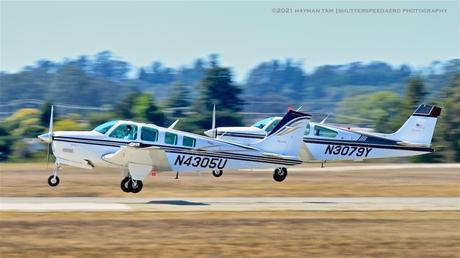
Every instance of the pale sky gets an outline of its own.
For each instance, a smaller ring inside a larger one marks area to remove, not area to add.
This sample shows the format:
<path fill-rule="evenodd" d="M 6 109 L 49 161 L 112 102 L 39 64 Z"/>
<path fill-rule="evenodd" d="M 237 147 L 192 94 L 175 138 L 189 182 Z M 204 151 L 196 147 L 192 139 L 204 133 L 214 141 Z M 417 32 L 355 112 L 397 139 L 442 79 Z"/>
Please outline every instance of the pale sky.
<path fill-rule="evenodd" d="M 181 65 L 191 65 L 195 58 L 207 58 L 210 53 L 218 53 L 222 64 L 232 67 L 237 79 L 243 80 L 251 68 L 263 61 L 290 58 L 303 61 L 306 71 L 323 64 L 340 64 L 357 61 L 383 60 L 395 65 L 406 64 L 417 66 L 428 65 L 431 61 L 459 58 L 460 54 L 459 1 L 299 1 L 295 2 L 257 1 L 250 2 L 204 1 L 199 2 L 183 1 L 166 2 L 160 1 L 11 1 L 1 0 L 0 70 L 11 72 L 16 72 L 40 59 L 59 61 L 67 57 L 75 58 L 81 55 L 91 55 L 104 50 L 110 50 L 118 57 L 131 63 L 136 67 L 149 65 L 152 61 L 157 60 L 170 67 L 177 67 Z M 400 9 L 401 13 L 346 13 L 294 13 L 299 8 L 313 9 L 318 8 L 388 8 Z M 437 13 L 402 13 L 404 9 L 414 8 L 445 10 Z M 279 7 L 292 8 L 292 13 L 278 14 L 271 10 Z"/>

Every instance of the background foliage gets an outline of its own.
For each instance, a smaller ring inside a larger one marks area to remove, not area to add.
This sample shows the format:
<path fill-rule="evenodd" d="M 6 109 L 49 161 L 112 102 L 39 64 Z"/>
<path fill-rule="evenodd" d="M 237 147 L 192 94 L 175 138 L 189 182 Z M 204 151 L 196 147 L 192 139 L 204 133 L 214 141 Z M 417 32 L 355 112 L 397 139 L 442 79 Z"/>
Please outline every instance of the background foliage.
<path fill-rule="evenodd" d="M 56 105 L 55 130 L 86 130 L 106 121 L 116 119 L 125 119 L 155 123 L 166 127 L 175 120 L 181 119 L 177 128 L 199 133 L 211 127 L 212 104 L 217 104 L 217 126 L 232 126 L 243 125 L 274 114 L 282 114 L 290 107 L 303 106 L 303 110 L 313 114 L 318 121 L 328 114 L 332 115 L 326 121 L 349 126 L 370 127 L 380 132 L 392 132 L 401 125 L 420 103 L 439 104 L 443 109 L 432 144 L 438 150 L 433 154 L 417 157 L 412 161 L 449 162 L 460 162 L 460 60 L 434 61 L 428 66 L 416 69 L 406 65 L 397 67 L 378 61 L 366 63 L 356 62 L 340 65 L 323 65 L 306 72 L 302 63 L 288 59 L 262 62 L 249 71 L 244 81 L 236 83 L 231 69 L 220 65 L 218 56 L 214 54 L 207 59 L 199 59 L 178 68 L 165 67 L 161 62 L 155 61 L 149 66 L 136 69 L 129 63 L 118 58 L 107 50 L 92 56 L 83 56 L 58 62 L 41 60 L 16 73 L 0 72 L 0 160 L 19 160 L 42 157 L 43 147 L 34 140 L 37 135 L 46 131 L 49 123 L 49 108 L 52 103 Z M 40 106 L 24 100 L 40 101 Z"/>

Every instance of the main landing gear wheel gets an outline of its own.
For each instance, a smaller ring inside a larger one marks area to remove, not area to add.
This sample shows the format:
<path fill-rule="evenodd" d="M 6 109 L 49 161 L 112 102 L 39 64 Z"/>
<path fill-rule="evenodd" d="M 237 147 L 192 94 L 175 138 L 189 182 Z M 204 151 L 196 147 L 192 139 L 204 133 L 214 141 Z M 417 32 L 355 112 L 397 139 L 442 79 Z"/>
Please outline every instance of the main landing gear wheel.
<path fill-rule="evenodd" d="M 132 178 L 129 182 L 129 188 L 130 192 L 135 193 L 137 193 L 141 191 L 143 187 L 143 182 L 140 180 L 132 180 Z"/>
<path fill-rule="evenodd" d="M 52 175 L 48 178 L 48 182 L 49 186 L 54 187 L 58 185 L 60 181 L 59 177 L 54 175 Z"/>
<path fill-rule="evenodd" d="M 222 176 L 223 172 L 223 170 L 213 170 L 212 172 L 213 176 L 218 177 Z"/>
<path fill-rule="evenodd" d="M 125 177 L 121 182 L 120 186 L 122 191 L 127 193 L 131 192 L 129 187 L 131 178 L 127 177 Z"/>
<path fill-rule="evenodd" d="M 278 182 L 281 182 L 286 178 L 287 174 L 287 169 L 284 167 L 279 167 L 281 168 L 276 168 L 273 175 L 274 180 Z"/>

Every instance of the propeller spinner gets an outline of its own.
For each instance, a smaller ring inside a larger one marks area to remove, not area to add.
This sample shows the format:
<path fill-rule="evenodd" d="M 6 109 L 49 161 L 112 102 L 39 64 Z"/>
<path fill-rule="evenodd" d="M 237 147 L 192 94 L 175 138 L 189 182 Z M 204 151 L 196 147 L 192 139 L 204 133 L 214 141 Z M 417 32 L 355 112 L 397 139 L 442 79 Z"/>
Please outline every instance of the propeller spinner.
<path fill-rule="evenodd" d="M 51 149 L 51 145 L 53 140 L 53 129 L 54 111 L 54 107 L 52 104 L 51 109 L 50 119 L 49 126 L 49 132 L 38 136 L 39 139 L 44 142 L 48 144 L 47 151 L 47 162 L 49 163 Z"/>

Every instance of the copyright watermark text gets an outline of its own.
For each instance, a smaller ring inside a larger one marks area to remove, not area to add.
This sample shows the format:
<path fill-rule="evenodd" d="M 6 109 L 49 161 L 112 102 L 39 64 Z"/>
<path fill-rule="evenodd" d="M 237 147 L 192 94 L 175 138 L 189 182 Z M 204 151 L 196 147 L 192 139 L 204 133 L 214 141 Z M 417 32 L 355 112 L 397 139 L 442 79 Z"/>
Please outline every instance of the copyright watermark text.
<path fill-rule="evenodd" d="M 327 14 L 325 15 L 334 14 L 442 14 L 447 13 L 448 9 L 446 8 L 295 8 L 285 7 L 287 8 L 279 7 L 274 7 L 271 11 L 276 14 Z"/>

